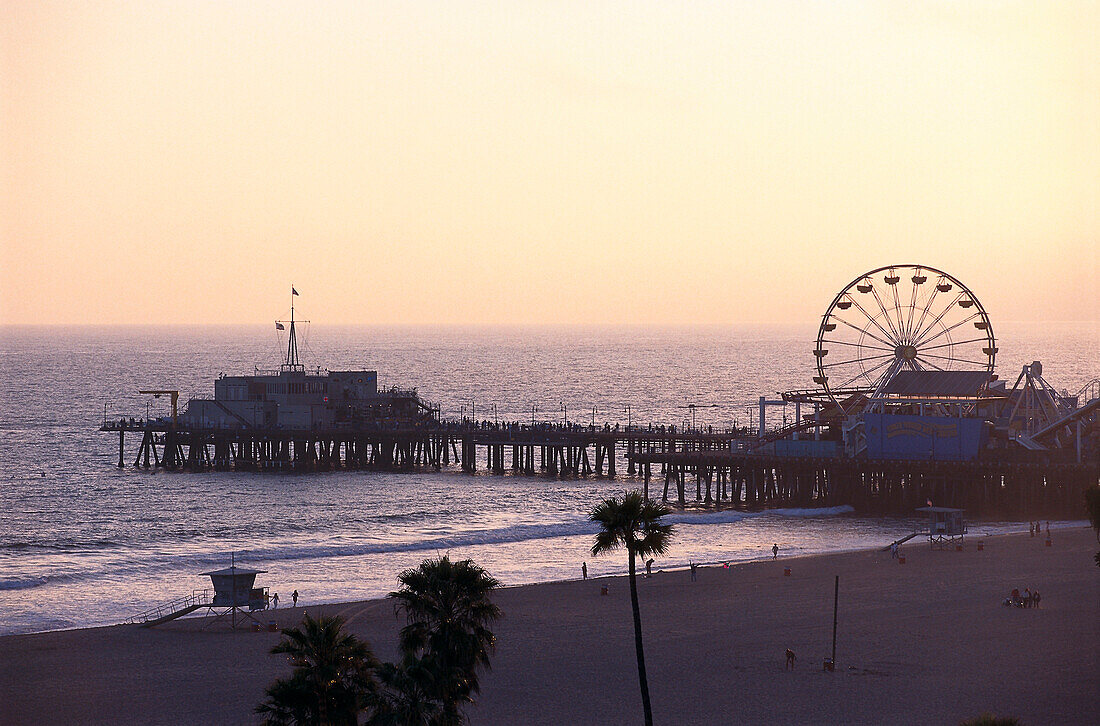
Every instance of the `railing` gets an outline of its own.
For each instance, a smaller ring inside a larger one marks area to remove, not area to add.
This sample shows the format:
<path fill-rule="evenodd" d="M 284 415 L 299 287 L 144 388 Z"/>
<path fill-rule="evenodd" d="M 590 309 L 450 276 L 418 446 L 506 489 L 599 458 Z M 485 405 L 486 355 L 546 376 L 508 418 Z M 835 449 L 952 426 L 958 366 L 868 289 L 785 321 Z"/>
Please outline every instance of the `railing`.
<path fill-rule="evenodd" d="M 209 605 L 213 603 L 213 591 L 208 589 L 194 591 L 189 595 L 169 601 L 131 617 L 128 622 L 134 624 L 139 624 L 157 620 L 189 607 Z"/>

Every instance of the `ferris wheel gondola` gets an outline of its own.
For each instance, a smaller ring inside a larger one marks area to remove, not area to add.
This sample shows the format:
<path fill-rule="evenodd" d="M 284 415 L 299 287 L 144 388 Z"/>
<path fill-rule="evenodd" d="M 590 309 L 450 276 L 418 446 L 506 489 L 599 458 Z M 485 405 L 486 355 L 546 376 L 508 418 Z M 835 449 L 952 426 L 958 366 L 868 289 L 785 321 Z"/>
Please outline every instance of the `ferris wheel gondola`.
<path fill-rule="evenodd" d="M 997 348 L 992 326 L 985 310 L 974 294 L 958 280 L 945 272 L 921 265 L 894 265 L 873 270 L 858 277 L 837 294 L 823 316 L 814 351 L 817 375 L 812 379 L 836 405 L 841 406 L 854 392 L 877 397 L 900 371 L 983 371 L 992 375 Z"/>

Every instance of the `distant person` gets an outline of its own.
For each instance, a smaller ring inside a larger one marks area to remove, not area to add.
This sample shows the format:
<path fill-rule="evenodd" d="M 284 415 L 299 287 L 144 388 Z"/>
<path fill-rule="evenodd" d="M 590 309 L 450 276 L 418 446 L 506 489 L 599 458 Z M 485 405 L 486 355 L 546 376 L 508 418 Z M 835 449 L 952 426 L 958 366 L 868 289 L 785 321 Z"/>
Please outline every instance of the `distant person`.
<path fill-rule="evenodd" d="M 279 597 L 278 593 L 275 593 L 272 598 L 272 602 L 274 610 L 275 609 L 277 609 L 279 601 Z"/>
<path fill-rule="evenodd" d="M 777 556 L 779 549 L 777 543 L 773 543 L 772 551 L 773 555 L 773 560 L 777 558 Z"/>
<path fill-rule="evenodd" d="M 296 607 L 299 596 L 299 594 L 297 590 L 296 589 L 292 592 L 292 596 L 293 606 Z"/>
<path fill-rule="evenodd" d="M 1047 539 L 1050 539 L 1051 535 L 1050 528 L 1050 523 L 1048 519 L 1046 522 L 1046 529 Z"/>
<path fill-rule="evenodd" d="M 652 559 L 647 560 L 646 565 L 646 578 L 650 577 L 652 573 L 651 572 L 652 564 L 654 563 L 654 559 L 650 558 Z"/>
<path fill-rule="evenodd" d="M 689 562 L 690 580 L 693 582 L 697 581 L 697 571 L 698 565 L 693 562 Z"/>
<path fill-rule="evenodd" d="M 795 666 L 795 662 L 796 658 L 793 649 L 787 648 L 785 652 L 785 670 L 793 670 Z"/>
<path fill-rule="evenodd" d="M 588 570 L 586 562 L 582 562 L 582 579 L 587 581 L 588 577 Z"/>
<path fill-rule="evenodd" d="M 1034 608 L 1038 609 L 1041 598 L 1039 591 L 1037 590 L 1032 592 L 1033 606 Z"/>
<path fill-rule="evenodd" d="M 1034 538 L 1035 534 L 1035 523 L 1029 521 L 1029 536 Z"/>
<path fill-rule="evenodd" d="M 893 559 L 897 559 L 899 556 L 899 546 L 897 542 L 891 543 L 891 555 Z"/>
<path fill-rule="evenodd" d="M 1030 588 L 1025 588 L 1023 599 L 1024 608 L 1027 609 L 1032 606 L 1032 596 Z"/>

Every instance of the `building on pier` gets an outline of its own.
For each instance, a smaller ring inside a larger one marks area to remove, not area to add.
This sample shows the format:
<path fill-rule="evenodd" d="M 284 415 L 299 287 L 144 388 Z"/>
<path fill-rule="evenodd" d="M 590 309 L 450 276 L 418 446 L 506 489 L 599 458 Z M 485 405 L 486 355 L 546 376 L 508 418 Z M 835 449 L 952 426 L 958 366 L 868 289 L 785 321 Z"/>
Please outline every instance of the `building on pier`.
<path fill-rule="evenodd" d="M 331 371 L 318 368 L 306 369 L 299 360 L 294 312 L 292 301 L 286 358 L 277 370 L 256 369 L 253 375 L 235 376 L 222 375 L 214 383 L 214 399 L 191 398 L 180 418 L 181 425 L 188 428 L 209 429 L 255 429 L 310 430 L 369 425 L 386 426 L 429 423 L 437 417 L 437 409 L 421 399 L 416 390 L 397 388 L 379 389 L 377 372 L 372 370 Z M 276 324 L 285 330 L 281 321 Z"/>

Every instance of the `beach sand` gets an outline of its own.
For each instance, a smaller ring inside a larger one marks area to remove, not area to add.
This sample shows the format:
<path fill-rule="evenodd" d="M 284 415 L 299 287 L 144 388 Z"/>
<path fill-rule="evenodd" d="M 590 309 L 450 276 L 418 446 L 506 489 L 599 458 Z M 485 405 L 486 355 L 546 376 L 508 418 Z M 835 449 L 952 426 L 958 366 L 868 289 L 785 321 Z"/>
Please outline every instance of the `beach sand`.
<path fill-rule="evenodd" d="M 1100 571 L 1091 558 L 1098 548 L 1092 529 L 1055 530 L 1052 548 L 1024 534 L 985 538 L 982 552 L 970 538 L 963 552 L 935 550 L 915 539 L 902 548 L 907 563 L 901 566 L 886 552 L 860 552 L 703 568 L 694 584 L 686 571 L 659 572 L 639 582 L 648 674 L 657 724 L 719 724 L 732 723 L 953 724 L 986 711 L 1016 716 L 1025 724 L 1095 724 L 1100 716 Z M 290 672 L 284 658 L 268 654 L 280 635 L 217 626 L 201 631 L 195 621 L 178 621 L 151 629 L 123 626 L 0 637 L 0 722 L 38 725 L 87 723 L 244 724 L 258 721 L 252 711 L 273 679 Z M 492 670 L 482 676 L 482 695 L 468 713 L 473 724 L 637 724 L 642 722 L 628 588 L 624 577 L 505 588 L 496 596 L 507 617 L 494 628 L 499 638 Z M 387 600 L 308 607 L 309 613 L 341 613 L 382 659 L 394 659 L 399 621 Z M 1040 609 L 1005 608 L 1000 603 L 1013 587 L 1036 587 L 1043 595 Z M 825 673 L 821 665 L 831 649 L 834 578 L 840 576 L 837 672 Z M 281 608 L 261 615 L 287 627 L 300 620 L 302 609 Z M 798 657 L 795 671 L 784 671 L 784 650 L 790 646 Z"/>

